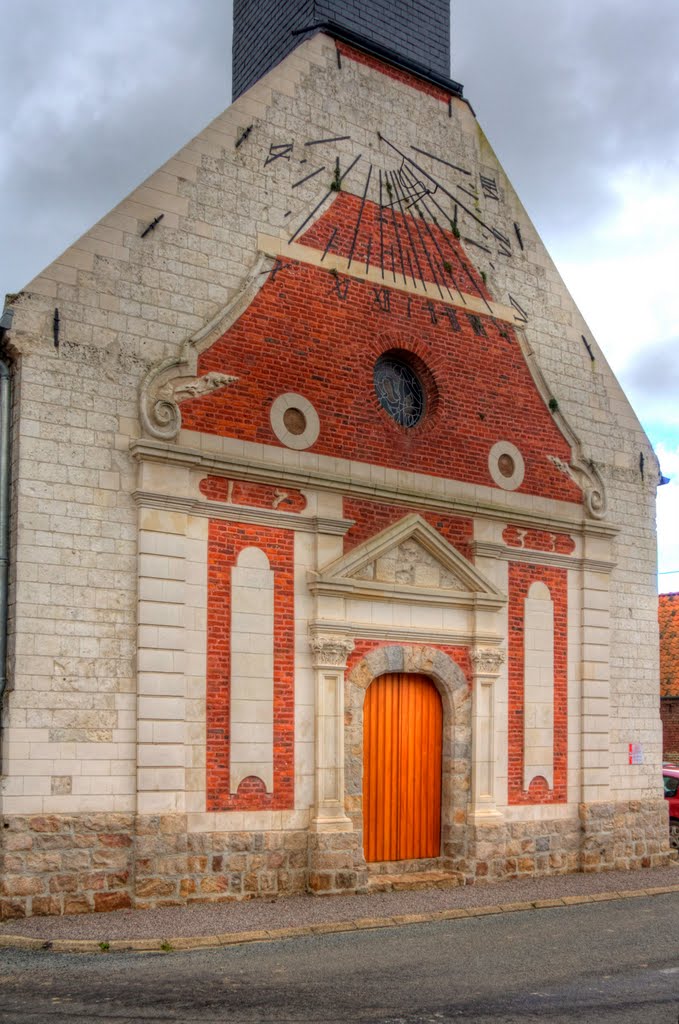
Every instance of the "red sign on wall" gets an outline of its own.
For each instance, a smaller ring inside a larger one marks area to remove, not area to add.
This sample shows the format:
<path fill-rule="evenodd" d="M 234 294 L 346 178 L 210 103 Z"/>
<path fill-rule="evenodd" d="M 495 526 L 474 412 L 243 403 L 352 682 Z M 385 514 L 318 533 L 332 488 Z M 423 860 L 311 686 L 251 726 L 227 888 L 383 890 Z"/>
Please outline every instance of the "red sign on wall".
<path fill-rule="evenodd" d="M 644 759 L 643 746 L 641 742 L 629 742 L 629 759 L 628 763 L 632 765 L 644 764 Z"/>

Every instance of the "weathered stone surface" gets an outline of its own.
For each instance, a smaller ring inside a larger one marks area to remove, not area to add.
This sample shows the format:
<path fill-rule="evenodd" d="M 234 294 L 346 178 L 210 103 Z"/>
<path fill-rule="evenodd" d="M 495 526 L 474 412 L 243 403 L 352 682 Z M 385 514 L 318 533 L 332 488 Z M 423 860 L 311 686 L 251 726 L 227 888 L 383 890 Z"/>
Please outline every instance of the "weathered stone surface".
<path fill-rule="evenodd" d="M 0 899 L 0 920 L 6 920 L 17 919 L 25 917 L 27 906 L 25 901 L 18 899 L 14 900 L 4 899 Z"/>
<path fill-rule="evenodd" d="M 63 904 L 63 914 L 73 914 L 90 913 L 94 908 L 94 899 L 87 896 L 74 897 L 70 896 L 65 896 Z"/>
<path fill-rule="evenodd" d="M 124 892 L 96 893 L 94 896 L 94 908 L 96 912 L 109 912 L 114 910 L 129 909 L 133 905 L 129 894 Z"/>
<path fill-rule="evenodd" d="M 31 905 L 31 911 L 32 915 L 36 916 L 59 915 L 62 910 L 62 902 L 60 898 L 55 896 L 45 897 L 34 896 Z"/>
<path fill-rule="evenodd" d="M 29 896 L 45 892 L 46 888 L 46 881 L 45 877 L 35 876 L 26 876 L 6 875 L 0 884 L 0 891 L 5 895 L 12 897 Z"/>
<path fill-rule="evenodd" d="M 135 887 L 135 893 L 137 897 L 141 898 L 167 896 L 174 892 L 175 888 L 175 883 L 161 878 L 151 878 L 138 881 Z"/>

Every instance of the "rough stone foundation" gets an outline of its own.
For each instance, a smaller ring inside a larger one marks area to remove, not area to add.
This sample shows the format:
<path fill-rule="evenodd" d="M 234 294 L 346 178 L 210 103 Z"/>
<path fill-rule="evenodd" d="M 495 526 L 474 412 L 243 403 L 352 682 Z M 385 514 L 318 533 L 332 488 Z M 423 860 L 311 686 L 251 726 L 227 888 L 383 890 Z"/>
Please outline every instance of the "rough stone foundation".
<path fill-rule="evenodd" d="M 135 817 L 117 814 L 72 816 L 13 816 L 4 818 L 0 846 L 0 919 L 49 914 L 55 915 L 188 904 L 288 894 L 307 890 L 308 871 L 307 831 L 273 832 L 188 833 L 185 815 Z"/>
<path fill-rule="evenodd" d="M 369 868 L 362 855 L 362 832 L 318 833 L 304 831 L 256 832 L 188 832 L 185 815 L 135 817 L 121 814 L 90 815 L 10 816 L 3 820 L 1 851 L 0 918 L 81 913 L 269 897 L 307 891 L 323 894 L 365 891 Z M 666 866 L 670 858 L 666 804 L 662 799 L 581 805 L 578 819 L 507 823 L 471 828 L 455 827 L 444 843 L 442 863 L 468 884 L 529 876 Z M 422 867 L 421 862 L 401 863 L 400 871 Z"/>
<path fill-rule="evenodd" d="M 451 848 L 452 859 L 455 869 L 462 872 L 468 884 L 483 881 L 495 881 L 533 876 L 571 873 L 579 870 L 580 827 L 577 819 L 558 819 L 532 822 L 516 822 L 479 826 L 469 832 L 466 858 L 458 859 Z"/>
<path fill-rule="evenodd" d="M 668 815 L 668 809 L 665 800 L 661 798 L 656 800 L 637 800 L 585 805 L 580 805 L 580 819 L 582 827 L 582 837 L 580 869 L 586 871 L 623 870 L 662 866 L 668 863 L 670 857 Z"/>
<path fill-rule="evenodd" d="M 276 896 L 305 891 L 307 885 L 308 835 L 307 831 L 253 832 L 186 832 L 186 819 L 180 815 L 163 817 L 145 817 L 137 820 L 134 902 L 135 907 L 142 908 L 194 903 L 247 899 L 259 896 Z"/>
<path fill-rule="evenodd" d="M 362 832 L 309 833 L 309 866 L 308 887 L 310 891 L 320 895 L 328 894 L 364 891 L 367 887 L 368 873 L 362 850 Z"/>
<path fill-rule="evenodd" d="M 85 814 L 69 816 L 10 816 L 3 818 L 1 845 L 0 919 L 37 915 L 59 915 L 130 908 L 133 904 L 131 887 L 134 863 L 134 816 L 121 814 Z"/>

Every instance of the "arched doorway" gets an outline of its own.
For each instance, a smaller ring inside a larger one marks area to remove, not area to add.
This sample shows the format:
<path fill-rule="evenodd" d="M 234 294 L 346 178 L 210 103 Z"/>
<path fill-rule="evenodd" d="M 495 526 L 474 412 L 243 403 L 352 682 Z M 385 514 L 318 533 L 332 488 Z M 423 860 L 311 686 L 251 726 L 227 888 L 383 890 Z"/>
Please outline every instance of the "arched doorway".
<path fill-rule="evenodd" d="M 434 858 L 440 856 L 441 836 L 442 730 L 443 716 L 441 697 L 431 680 L 425 675 L 406 673 L 389 673 L 374 679 L 367 690 L 364 707 L 364 748 L 363 807 L 364 849 L 366 861 L 375 862 Z"/>

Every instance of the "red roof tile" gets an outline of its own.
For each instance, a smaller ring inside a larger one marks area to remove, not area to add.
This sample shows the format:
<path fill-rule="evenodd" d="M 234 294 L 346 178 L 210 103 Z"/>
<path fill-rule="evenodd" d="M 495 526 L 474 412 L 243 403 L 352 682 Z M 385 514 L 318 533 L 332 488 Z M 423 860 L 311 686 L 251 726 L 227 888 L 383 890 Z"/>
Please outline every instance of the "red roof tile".
<path fill-rule="evenodd" d="M 660 697 L 679 697 L 679 593 L 672 593 L 659 595 L 660 656 Z"/>

